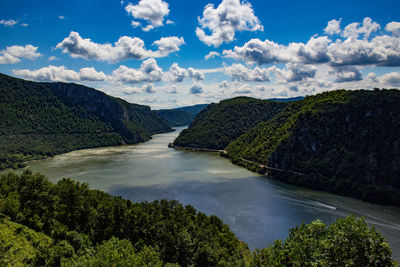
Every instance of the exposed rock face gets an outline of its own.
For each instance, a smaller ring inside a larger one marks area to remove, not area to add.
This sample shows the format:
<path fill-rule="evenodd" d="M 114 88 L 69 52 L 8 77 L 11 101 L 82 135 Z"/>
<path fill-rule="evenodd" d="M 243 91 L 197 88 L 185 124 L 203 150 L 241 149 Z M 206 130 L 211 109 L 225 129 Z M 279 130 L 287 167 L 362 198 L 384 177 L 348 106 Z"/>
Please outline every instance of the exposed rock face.
<path fill-rule="evenodd" d="M 126 143 L 132 144 L 148 140 L 152 134 L 167 132 L 172 130 L 165 121 L 161 120 L 156 114 L 151 111 L 150 107 L 129 103 L 121 99 L 109 96 L 102 92 L 82 85 L 62 83 L 48 83 L 47 85 L 58 97 L 63 103 L 69 106 L 80 106 L 89 113 L 95 115 L 103 121 L 110 124 L 123 138 Z"/>
<path fill-rule="evenodd" d="M 279 173 L 271 173 L 274 177 L 290 183 L 357 197 L 374 202 L 400 205 L 400 91 L 396 90 L 364 91 L 346 91 L 342 90 L 309 97 L 288 107 L 270 121 L 258 125 L 241 136 L 227 147 L 228 153 L 234 162 L 239 162 L 241 158 L 265 164 L 271 167 L 306 174 L 300 177 Z"/>

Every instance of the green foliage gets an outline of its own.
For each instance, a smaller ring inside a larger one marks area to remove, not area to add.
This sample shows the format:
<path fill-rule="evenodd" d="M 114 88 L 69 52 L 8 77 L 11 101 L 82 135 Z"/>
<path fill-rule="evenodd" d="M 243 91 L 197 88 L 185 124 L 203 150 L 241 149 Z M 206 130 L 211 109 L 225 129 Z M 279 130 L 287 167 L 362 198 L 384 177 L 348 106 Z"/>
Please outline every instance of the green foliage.
<path fill-rule="evenodd" d="M 278 179 L 289 183 L 356 197 L 372 202 L 395 205 L 400 205 L 400 134 L 400 94 L 399 90 L 353 91 L 338 90 L 307 97 L 300 101 L 291 103 L 273 119 L 259 124 L 251 129 L 231 143 L 226 149 L 232 161 L 253 170 L 257 169 L 258 164 L 263 164 L 275 168 L 287 170 L 283 172 L 271 170 L 269 174 Z M 305 175 L 297 175 L 293 172 L 302 173 Z M 247 161 L 256 162 L 253 165 Z"/>
<path fill-rule="evenodd" d="M 186 147 L 204 148 L 211 149 L 223 149 L 232 141 L 249 129 L 262 121 L 267 121 L 281 111 L 286 104 L 282 103 L 245 97 L 238 97 L 231 99 L 222 101 L 218 104 L 211 104 L 205 109 L 198 114 L 191 124 L 188 129 L 183 130 L 174 142 L 174 145 Z"/>
<path fill-rule="evenodd" d="M 373 228 L 369 228 L 363 219 L 352 216 L 338 220 L 328 227 L 325 224 L 318 220 L 307 225 L 303 224 L 290 230 L 289 238 L 283 242 L 277 241 L 266 249 L 258 250 L 254 253 L 253 266 L 395 266 L 395 262 L 392 260 L 391 253 L 389 246 L 382 236 Z"/>
<path fill-rule="evenodd" d="M 0 265 L 20 266 L 179 266 L 249 266 L 394 266 L 389 246 L 381 235 L 373 228 L 369 228 L 362 219 L 351 217 L 337 221 L 328 227 L 319 221 L 292 229 L 288 239 L 283 243 L 279 241 L 265 249 L 259 250 L 251 254 L 246 244 L 240 242 L 223 222 L 217 216 L 209 216 L 197 211 L 191 206 L 183 206 L 175 201 L 160 201 L 136 203 L 95 190 L 90 190 L 87 184 L 81 184 L 66 178 L 55 184 L 50 183 L 44 176 L 26 171 L 22 175 L 8 174 L 0 177 L 0 213 L 7 215 L 9 219 L 0 214 Z M 177 264 L 164 264 L 168 262 Z"/>
<path fill-rule="evenodd" d="M 166 121 L 170 126 L 175 127 L 189 125 L 195 117 L 196 116 L 188 112 L 182 110 L 172 109 L 166 109 L 164 110 L 157 110 L 155 111 L 158 116 L 162 119 Z"/>
<path fill-rule="evenodd" d="M 111 97 L 97 90 L 76 84 L 56 83 L 41 83 L 25 81 L 0 74 L 0 169 L 10 168 L 18 168 L 24 166 L 22 162 L 47 157 L 77 149 L 142 142 L 150 139 L 152 134 L 171 131 L 169 126 L 151 111 L 149 107 L 129 103 L 121 99 Z"/>
<path fill-rule="evenodd" d="M 151 202 L 136 203 L 95 190 L 90 190 L 87 184 L 81 184 L 66 178 L 61 180 L 56 184 L 52 184 L 42 175 L 25 171 L 21 176 L 10 173 L 0 177 L 0 211 L 6 214 L 13 221 L 27 226 L 36 231 L 43 232 L 57 242 L 63 242 L 73 248 L 77 255 L 87 257 L 89 263 L 103 253 L 103 247 L 98 247 L 88 254 L 84 252 L 94 244 L 99 244 L 114 237 L 128 240 L 144 259 L 151 260 L 158 258 L 148 247 L 156 248 L 160 261 L 178 263 L 184 266 L 190 265 L 201 266 L 213 266 L 230 262 L 242 263 L 246 255 L 250 255 L 247 245 L 239 241 L 229 229 L 217 216 L 207 216 L 190 206 L 184 206 L 175 201 L 168 201 L 164 200 Z M 110 241 L 104 245 L 106 249 L 111 246 L 121 246 L 129 251 L 129 244 Z M 66 255 L 69 250 L 65 246 L 58 249 Z M 122 252 L 121 261 L 125 256 L 126 252 Z"/>
<path fill-rule="evenodd" d="M 138 254 L 134 249 L 130 241 L 126 240 L 120 240 L 114 237 L 109 240 L 105 241 L 93 248 L 86 250 L 84 255 L 76 255 L 73 257 L 68 259 L 64 259 L 62 263 L 63 266 L 79 266 L 98 267 L 105 266 L 103 267 L 114 266 L 130 266 L 134 267 L 149 266 L 160 267 L 164 265 L 159 258 L 159 254 L 152 248 L 148 247 L 143 248 Z"/>

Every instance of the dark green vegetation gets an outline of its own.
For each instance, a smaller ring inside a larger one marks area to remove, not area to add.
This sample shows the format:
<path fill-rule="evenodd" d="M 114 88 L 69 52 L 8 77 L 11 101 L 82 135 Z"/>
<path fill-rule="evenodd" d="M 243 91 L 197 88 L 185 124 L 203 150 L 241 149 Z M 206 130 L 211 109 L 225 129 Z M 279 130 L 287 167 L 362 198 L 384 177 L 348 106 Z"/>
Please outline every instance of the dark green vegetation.
<path fill-rule="evenodd" d="M 188 125 L 192 122 L 195 116 L 202 110 L 208 106 L 208 104 L 199 104 L 197 105 L 184 107 L 172 109 L 168 109 L 156 110 L 155 111 L 158 116 L 165 121 L 172 127 L 176 127 Z"/>
<path fill-rule="evenodd" d="M 87 184 L 81 184 L 65 178 L 53 185 L 44 176 L 26 171 L 21 176 L 10 173 L 0 177 L 0 265 L 21 266 L 165 266 L 175 266 L 166 262 L 171 262 L 186 266 L 325 266 L 393 266 L 390 247 L 377 231 L 368 227 L 363 220 L 352 217 L 338 221 L 328 228 L 318 221 L 291 230 L 289 238 L 283 244 L 279 241 L 265 249 L 251 253 L 246 244 L 240 242 L 223 222 L 215 216 L 207 216 L 190 206 L 183 206 L 175 201 L 161 201 L 136 203 L 95 190 L 89 189 Z"/>
<path fill-rule="evenodd" d="M 21 167 L 23 161 L 41 158 L 77 149 L 124 144 L 132 144 L 149 140 L 152 134 L 165 132 L 173 130 L 148 107 L 129 103 L 121 99 L 111 97 L 97 90 L 76 84 L 56 83 L 44 83 L 32 82 L 14 78 L 0 74 L 0 169 L 11 167 Z"/>
<path fill-rule="evenodd" d="M 183 130 L 173 143 L 177 146 L 212 149 L 223 149 L 232 141 L 249 129 L 259 123 L 270 119 L 282 110 L 287 104 L 265 100 L 260 100 L 247 97 L 238 97 L 231 99 L 222 101 L 218 104 L 211 104 L 197 115 L 188 129 Z"/>
<path fill-rule="evenodd" d="M 166 109 L 162 110 L 158 110 L 154 111 L 159 117 L 165 121 L 172 127 L 176 127 L 188 125 L 191 123 L 195 116 L 195 115 L 192 114 L 185 111 L 173 109 Z"/>
<path fill-rule="evenodd" d="M 259 124 L 238 138 L 227 147 L 228 155 L 233 162 L 261 172 L 267 171 L 260 168 L 260 164 L 270 167 L 284 170 L 267 170 L 272 177 L 293 184 L 355 197 L 377 203 L 396 205 L 400 205 L 400 90 L 351 91 L 339 90 L 307 97 L 303 100 L 291 103 L 273 119 Z"/>
<path fill-rule="evenodd" d="M 363 219 L 358 219 L 353 216 L 346 217 L 348 218 L 338 220 L 328 227 L 321 221 L 317 220 L 308 225 L 303 224 L 290 230 L 289 237 L 283 243 L 279 240 L 265 249 L 257 250 L 254 254 L 254 265 L 257 266 L 395 266 L 395 264 L 391 259 L 391 251 L 384 239 L 373 228 L 369 228 Z"/>

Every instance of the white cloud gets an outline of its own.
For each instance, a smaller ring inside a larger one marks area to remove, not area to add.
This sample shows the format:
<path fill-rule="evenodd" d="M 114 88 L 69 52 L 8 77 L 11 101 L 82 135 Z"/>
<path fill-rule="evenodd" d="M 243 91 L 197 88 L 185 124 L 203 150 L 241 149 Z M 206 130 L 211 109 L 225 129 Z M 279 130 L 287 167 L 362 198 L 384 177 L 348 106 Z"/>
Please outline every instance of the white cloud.
<path fill-rule="evenodd" d="M 311 64 L 312 63 L 324 63 L 329 61 L 329 57 L 327 53 L 328 46 L 331 41 L 328 37 L 324 36 L 319 37 L 312 37 L 306 44 L 300 43 L 290 43 L 288 46 L 279 44 L 269 40 L 262 41 L 258 39 L 252 39 L 241 47 L 235 45 L 234 50 L 224 50 L 223 53 L 225 57 L 230 57 L 239 60 L 243 60 L 249 63 L 256 63 L 260 65 L 272 63 L 288 63 L 286 62 Z"/>
<path fill-rule="evenodd" d="M 342 83 L 340 82 L 345 82 L 360 81 L 363 79 L 362 76 L 362 74 L 359 69 L 350 66 L 346 66 L 344 67 L 340 67 L 335 69 L 335 71 L 337 75 L 335 82 Z"/>
<path fill-rule="evenodd" d="M 279 79 L 280 80 L 285 83 L 289 82 L 293 82 L 304 81 L 310 78 L 314 78 L 316 74 L 317 70 L 317 68 L 313 66 L 311 66 L 300 64 L 294 64 L 290 63 L 285 65 L 285 69 L 280 69 L 275 66 L 272 67 L 272 71 Z"/>
<path fill-rule="evenodd" d="M 30 25 L 26 23 L 21 23 L 20 25 L 24 27 L 28 27 Z"/>
<path fill-rule="evenodd" d="M 0 64 L 10 64 L 17 63 L 21 61 L 21 58 L 26 59 L 34 60 L 43 55 L 38 52 L 37 51 L 38 47 L 33 46 L 29 44 L 24 46 L 15 45 L 8 47 L 7 46 L 5 50 L 0 50 Z"/>
<path fill-rule="evenodd" d="M 55 66 L 49 65 L 51 66 L 40 68 L 42 69 L 34 70 L 32 71 L 27 69 L 17 70 L 12 70 L 13 74 L 22 77 L 38 81 L 78 81 L 79 79 L 79 75 L 76 71 L 66 69 L 65 66 Z"/>
<path fill-rule="evenodd" d="M 218 47 L 224 42 L 228 43 L 233 41 L 236 31 L 262 31 L 263 27 L 260 21 L 254 14 L 254 12 L 250 3 L 238 0 L 222 0 L 221 4 L 215 9 L 213 4 L 207 4 L 203 11 L 203 17 L 199 17 L 198 20 L 201 27 L 196 28 L 196 34 L 201 41 L 207 45 Z M 211 35 L 207 35 L 204 29 L 211 31 Z"/>
<path fill-rule="evenodd" d="M 169 15 L 169 4 L 161 0 L 140 0 L 137 5 L 129 4 L 125 7 L 125 10 L 136 19 L 141 19 L 147 21 L 149 25 L 142 27 L 143 31 L 148 31 L 157 27 L 163 26 L 163 21 L 165 16 Z M 142 26 L 138 21 L 132 21 L 132 26 Z"/>
<path fill-rule="evenodd" d="M 205 60 L 208 60 L 212 58 L 219 57 L 221 56 L 218 52 L 214 51 L 209 52 L 205 57 Z"/>
<path fill-rule="evenodd" d="M 334 20 L 329 21 L 327 26 L 324 30 L 325 33 L 329 35 L 339 34 L 341 32 L 340 25 L 342 19 L 336 20 L 337 19 L 332 19 Z"/>
<path fill-rule="evenodd" d="M 79 75 L 81 81 L 102 81 L 106 80 L 107 77 L 106 76 L 103 72 L 99 71 L 101 72 L 96 71 L 94 67 L 89 67 L 91 68 L 86 67 L 88 68 L 84 68 L 80 69 Z"/>
<path fill-rule="evenodd" d="M 393 36 L 395 36 L 399 37 L 400 35 L 400 22 L 392 22 L 388 23 L 385 27 L 385 30 L 389 32 L 392 32 Z"/>
<path fill-rule="evenodd" d="M 102 71 L 98 72 L 93 68 L 84 68 L 80 69 L 79 73 L 73 70 L 69 70 L 64 66 L 56 66 L 50 65 L 50 66 L 35 70 L 22 69 L 20 70 L 12 70 L 13 74 L 17 76 L 38 81 L 61 81 L 65 82 L 78 81 L 102 81 L 106 80 L 106 76 Z"/>
<path fill-rule="evenodd" d="M 369 39 L 371 33 L 377 30 L 380 26 L 369 18 L 365 18 L 361 27 L 358 23 L 347 25 L 347 31 L 345 35 L 347 39 L 337 39 L 333 41 L 326 36 L 315 37 L 311 37 L 307 43 L 291 43 L 288 45 L 282 45 L 270 40 L 262 41 L 258 39 L 252 39 L 242 46 L 235 46 L 233 50 L 223 50 L 223 56 L 241 60 L 251 64 L 256 63 L 260 65 L 274 63 L 288 63 L 319 64 L 328 63 L 333 66 L 356 66 L 369 65 L 392 66 L 400 66 L 400 36 L 383 34 Z M 392 24 L 387 28 L 395 32 L 396 30 L 396 24 Z M 362 34 L 364 34 L 364 38 L 356 39 Z"/>
<path fill-rule="evenodd" d="M 196 83 L 192 85 L 190 89 L 190 93 L 193 94 L 199 94 L 203 93 L 203 87 L 200 83 Z"/>
<path fill-rule="evenodd" d="M 250 85 L 246 84 L 241 84 L 239 88 L 236 89 L 232 92 L 235 94 L 249 94 L 253 91 L 251 91 L 252 87 Z"/>
<path fill-rule="evenodd" d="M 147 84 L 145 84 L 144 87 L 144 92 L 147 93 L 156 93 L 156 91 L 153 85 L 154 84 L 149 83 Z"/>
<path fill-rule="evenodd" d="M 384 84 L 391 86 L 400 86 L 400 73 L 396 72 L 392 72 L 383 75 L 379 77 L 378 78 L 379 81 Z"/>
<path fill-rule="evenodd" d="M 174 21 L 168 19 L 167 21 L 166 19 L 166 24 L 175 24 Z"/>
<path fill-rule="evenodd" d="M 156 61 L 154 58 L 150 58 L 142 62 L 142 63 L 139 69 L 135 69 L 126 67 L 127 66 L 122 65 L 117 69 L 112 72 L 111 80 L 114 82 L 128 83 L 135 84 L 133 83 L 150 82 L 157 82 L 161 81 L 162 75 L 162 69 L 158 66 Z"/>
<path fill-rule="evenodd" d="M 55 56 L 50 56 L 49 58 L 48 56 L 48 61 L 51 61 L 58 60 L 60 59 Z"/>
<path fill-rule="evenodd" d="M 18 22 L 12 19 L 6 20 L 2 19 L 1 21 L 0 19 L 0 24 L 3 24 L 5 26 L 13 26 L 18 23 Z"/>
<path fill-rule="evenodd" d="M 269 68 L 265 68 L 255 67 L 254 69 L 250 69 L 241 64 L 234 64 L 228 67 L 224 67 L 224 73 L 230 76 L 231 76 L 232 80 L 235 81 L 248 81 L 261 82 L 270 81 L 270 75 L 271 69 Z"/>
<path fill-rule="evenodd" d="M 165 57 L 172 53 L 180 50 L 179 47 L 185 43 L 182 37 L 181 38 L 175 37 L 164 37 L 159 40 L 154 42 L 153 45 L 156 45 L 159 49 L 154 51 L 145 49 L 144 41 L 141 39 L 136 37 L 132 38 L 127 36 L 120 37 L 113 45 L 109 43 L 100 44 L 93 42 L 89 38 L 84 39 L 76 32 L 71 31 L 70 35 L 56 46 L 57 49 L 62 49 L 63 53 L 69 53 L 74 58 L 83 58 L 89 60 L 95 60 L 112 62 L 116 62 L 129 59 L 141 59 L 153 57 Z"/>
<path fill-rule="evenodd" d="M 143 88 L 135 87 L 130 87 L 128 86 L 123 88 L 123 94 L 128 95 L 136 94 L 140 94 L 143 93 Z"/>
<path fill-rule="evenodd" d="M 368 17 L 367 17 L 363 19 L 362 27 L 359 22 L 352 23 L 346 26 L 342 33 L 343 37 L 349 38 L 356 39 L 360 36 L 358 35 L 364 34 L 364 38 L 369 38 L 370 34 L 379 30 L 381 26 L 377 23 L 372 21 L 372 19 Z"/>
<path fill-rule="evenodd" d="M 64 20 L 65 18 L 65 16 L 60 15 L 57 17 L 61 20 Z"/>
<path fill-rule="evenodd" d="M 189 67 L 188 69 L 182 68 L 177 64 L 179 63 L 173 63 L 170 68 L 168 72 L 167 74 L 166 72 L 167 80 L 174 82 L 183 82 L 185 78 L 190 78 L 198 81 L 200 80 L 204 80 L 204 74 L 200 71 L 196 69 Z"/>

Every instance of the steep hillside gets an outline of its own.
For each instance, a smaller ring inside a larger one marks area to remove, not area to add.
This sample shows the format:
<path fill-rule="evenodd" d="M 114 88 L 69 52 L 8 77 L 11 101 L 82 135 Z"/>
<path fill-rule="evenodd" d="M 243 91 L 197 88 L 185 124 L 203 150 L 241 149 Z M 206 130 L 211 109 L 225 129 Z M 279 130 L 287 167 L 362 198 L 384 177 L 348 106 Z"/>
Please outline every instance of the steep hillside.
<path fill-rule="evenodd" d="M 176 110 L 179 110 L 187 112 L 191 114 L 196 115 L 206 108 L 209 104 L 196 104 L 198 105 L 187 106 L 176 108 Z"/>
<path fill-rule="evenodd" d="M 286 104 L 282 103 L 245 97 L 239 97 L 231 99 L 224 100 L 217 104 L 211 104 L 205 109 L 198 114 L 191 124 L 188 129 L 183 130 L 173 143 L 177 146 L 213 149 L 223 149 L 232 141 L 249 129 L 259 123 L 270 119 L 282 110 Z"/>
<path fill-rule="evenodd" d="M 0 169 L 21 166 L 21 162 L 32 159 L 37 159 L 77 149 L 103 146 L 116 145 L 127 143 L 131 144 L 146 141 L 155 133 L 170 131 L 170 127 L 146 106 L 131 104 L 123 100 L 111 97 L 97 90 L 76 84 L 56 83 L 41 83 L 22 80 L 0 74 Z"/>
<path fill-rule="evenodd" d="M 164 109 L 162 110 L 158 110 L 154 111 L 157 115 L 158 116 L 165 121 L 172 127 L 176 127 L 188 125 L 192 122 L 195 116 L 195 115 L 192 114 L 182 110 L 172 109 Z"/>
<path fill-rule="evenodd" d="M 273 177 L 289 183 L 356 197 L 373 202 L 400 205 L 400 90 L 354 91 L 340 90 L 307 97 L 303 100 L 289 104 L 281 113 L 269 121 L 261 123 L 249 130 L 229 145 L 226 149 L 233 162 L 258 171 L 265 171 L 259 164 L 286 171 L 268 170 Z"/>

